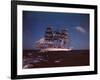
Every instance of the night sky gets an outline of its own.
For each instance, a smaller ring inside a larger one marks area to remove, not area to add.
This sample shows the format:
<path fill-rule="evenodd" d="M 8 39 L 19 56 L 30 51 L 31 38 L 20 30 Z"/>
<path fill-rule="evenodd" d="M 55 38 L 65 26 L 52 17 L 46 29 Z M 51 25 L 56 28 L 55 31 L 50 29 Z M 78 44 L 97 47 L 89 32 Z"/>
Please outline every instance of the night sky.
<path fill-rule="evenodd" d="M 64 13 L 48 12 L 44 12 L 28 11 L 23 11 L 23 49 L 34 49 L 35 47 L 34 45 L 36 41 L 40 40 L 39 39 L 44 37 L 45 29 L 50 26 L 51 26 L 55 29 L 53 30 L 58 30 L 62 28 L 66 28 L 68 29 L 69 37 L 70 35 L 70 40 L 71 42 L 70 47 L 76 50 L 87 49 L 89 49 L 89 14 L 85 14 L 73 13 Z"/>

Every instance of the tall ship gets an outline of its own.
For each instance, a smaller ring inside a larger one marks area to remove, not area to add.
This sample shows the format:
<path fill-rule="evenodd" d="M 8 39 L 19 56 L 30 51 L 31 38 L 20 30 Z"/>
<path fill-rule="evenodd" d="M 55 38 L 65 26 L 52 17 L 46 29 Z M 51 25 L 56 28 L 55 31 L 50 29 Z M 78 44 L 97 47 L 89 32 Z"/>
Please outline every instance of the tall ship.
<path fill-rule="evenodd" d="M 67 29 L 63 28 L 59 30 L 55 30 L 51 27 L 47 27 L 45 30 L 43 38 L 39 39 L 41 40 L 36 41 L 36 47 L 40 49 L 41 52 L 52 51 L 71 51 L 70 44 L 70 39 L 69 34 Z"/>

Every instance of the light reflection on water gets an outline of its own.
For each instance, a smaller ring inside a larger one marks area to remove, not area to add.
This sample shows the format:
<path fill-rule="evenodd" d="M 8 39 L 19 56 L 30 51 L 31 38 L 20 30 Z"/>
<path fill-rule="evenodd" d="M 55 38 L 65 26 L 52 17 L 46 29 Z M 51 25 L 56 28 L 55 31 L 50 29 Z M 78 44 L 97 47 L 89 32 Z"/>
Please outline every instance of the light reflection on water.
<path fill-rule="evenodd" d="M 48 61 L 47 57 L 49 56 L 44 56 L 46 57 L 42 56 L 34 56 L 36 57 L 32 57 L 24 58 L 23 61 L 23 68 L 27 68 L 33 66 L 34 66 L 34 64 L 40 63 Z"/>
<path fill-rule="evenodd" d="M 39 64 L 46 63 L 47 61 L 47 64 L 50 60 L 49 61 L 49 56 L 47 55 L 43 56 L 45 55 L 32 56 L 31 53 L 28 55 L 32 57 L 27 57 L 23 59 L 23 68 L 27 68 L 34 67 L 34 66 Z M 56 59 L 58 60 L 52 60 L 51 63 L 59 63 L 63 60 L 60 59 Z"/>

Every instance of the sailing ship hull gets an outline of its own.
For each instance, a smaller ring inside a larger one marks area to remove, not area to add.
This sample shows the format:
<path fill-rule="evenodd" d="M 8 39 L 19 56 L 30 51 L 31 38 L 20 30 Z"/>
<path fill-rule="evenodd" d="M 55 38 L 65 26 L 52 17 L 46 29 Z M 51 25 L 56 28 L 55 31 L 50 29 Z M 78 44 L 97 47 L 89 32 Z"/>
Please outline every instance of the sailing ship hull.
<path fill-rule="evenodd" d="M 71 51 L 73 49 L 69 48 L 45 48 L 47 49 L 42 49 L 39 51 L 43 52 L 56 51 Z"/>

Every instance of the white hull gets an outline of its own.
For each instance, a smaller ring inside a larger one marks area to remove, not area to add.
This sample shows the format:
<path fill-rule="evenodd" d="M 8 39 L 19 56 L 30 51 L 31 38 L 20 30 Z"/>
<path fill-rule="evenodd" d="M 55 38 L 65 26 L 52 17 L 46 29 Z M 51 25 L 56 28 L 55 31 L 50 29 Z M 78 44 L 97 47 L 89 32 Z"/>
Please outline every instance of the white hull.
<path fill-rule="evenodd" d="M 73 49 L 69 48 L 48 48 L 44 49 L 41 49 L 41 52 L 45 52 L 52 51 L 71 51 Z"/>

